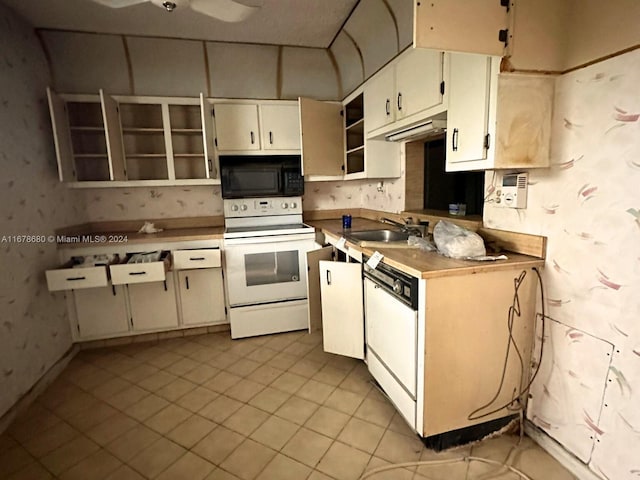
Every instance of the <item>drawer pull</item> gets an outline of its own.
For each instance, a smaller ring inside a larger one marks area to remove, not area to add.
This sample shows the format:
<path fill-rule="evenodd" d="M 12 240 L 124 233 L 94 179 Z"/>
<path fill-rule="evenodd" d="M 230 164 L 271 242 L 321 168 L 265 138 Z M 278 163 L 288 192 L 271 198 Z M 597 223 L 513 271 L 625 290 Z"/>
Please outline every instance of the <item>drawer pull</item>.
<path fill-rule="evenodd" d="M 185 276 L 186 289 L 188 290 L 190 289 L 189 282 L 189 277 L 187 276 Z"/>
<path fill-rule="evenodd" d="M 190 257 L 189 260 L 192 261 L 203 261 L 207 259 L 204 257 Z"/>
<path fill-rule="evenodd" d="M 82 276 L 78 277 L 72 277 L 65 279 L 68 281 L 77 281 L 86 280 L 86 278 L 85 276 Z"/>
<path fill-rule="evenodd" d="M 129 272 L 130 277 L 131 276 L 146 275 L 147 273 L 146 271 L 142 271 L 140 272 Z"/>

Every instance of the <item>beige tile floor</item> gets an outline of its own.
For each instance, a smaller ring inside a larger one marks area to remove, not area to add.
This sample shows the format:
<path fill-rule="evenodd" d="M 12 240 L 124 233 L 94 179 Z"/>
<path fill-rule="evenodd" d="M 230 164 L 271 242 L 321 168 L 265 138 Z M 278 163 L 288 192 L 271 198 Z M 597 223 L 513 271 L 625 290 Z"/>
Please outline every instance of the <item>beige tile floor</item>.
<path fill-rule="evenodd" d="M 575 478 L 527 438 L 518 449 L 513 449 L 516 438 L 504 436 L 439 454 L 425 448 L 372 383 L 364 363 L 322 352 L 321 337 L 297 332 L 235 341 L 226 334 L 214 334 L 81 352 L 38 400 L 0 438 L 0 478 L 33 480 L 55 478 L 66 480 L 106 479 L 269 480 L 356 480 L 367 470 L 394 463 L 448 458 L 469 454 L 501 461 L 506 459 L 536 480 L 567 480 Z M 443 479 L 452 480 L 497 478 L 507 480 L 519 478 L 503 469 L 474 462 L 395 469 L 370 476 L 374 480 L 393 479 L 406 480 Z"/>

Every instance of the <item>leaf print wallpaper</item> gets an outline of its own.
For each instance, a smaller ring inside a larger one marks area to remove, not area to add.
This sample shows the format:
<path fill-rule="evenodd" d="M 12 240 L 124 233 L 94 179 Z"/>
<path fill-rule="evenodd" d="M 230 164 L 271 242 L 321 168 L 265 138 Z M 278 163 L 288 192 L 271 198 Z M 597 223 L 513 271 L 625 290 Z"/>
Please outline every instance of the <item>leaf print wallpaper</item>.
<path fill-rule="evenodd" d="M 543 274 L 548 298 L 548 327 L 541 371 L 536 381 L 528 414 L 531 420 L 588 465 L 599 476 L 612 480 L 637 479 L 640 469 L 640 50 L 636 50 L 559 77 L 556 83 L 550 169 L 530 171 L 528 205 L 526 210 L 498 208 L 491 201 L 485 204 L 484 223 L 489 227 L 548 236 L 547 264 Z M 487 184 L 497 184 L 499 177 L 487 172 Z"/>
<path fill-rule="evenodd" d="M 223 205 L 219 186 L 193 186 L 187 187 L 90 189 L 80 191 L 86 208 L 89 221 L 144 220 L 167 218 L 209 216 L 223 216 Z M 333 209 L 366 208 L 391 212 L 400 212 L 404 207 L 404 173 L 402 178 L 385 180 L 383 192 L 377 192 L 377 182 L 369 180 L 317 182 L 306 182 L 303 202 L 305 210 L 329 210 Z"/>
<path fill-rule="evenodd" d="M 0 185 L 0 261 L 3 273 L 0 277 L 0 395 L 0 417 L 70 348 L 71 341 L 64 297 L 60 294 L 50 294 L 47 289 L 44 270 L 58 264 L 55 243 L 16 243 L 8 237 L 16 235 L 50 235 L 57 228 L 87 221 L 79 196 L 62 186 L 58 181 L 45 89 L 50 76 L 43 52 L 31 27 L 0 2 L 0 163 L 2 174 Z"/>

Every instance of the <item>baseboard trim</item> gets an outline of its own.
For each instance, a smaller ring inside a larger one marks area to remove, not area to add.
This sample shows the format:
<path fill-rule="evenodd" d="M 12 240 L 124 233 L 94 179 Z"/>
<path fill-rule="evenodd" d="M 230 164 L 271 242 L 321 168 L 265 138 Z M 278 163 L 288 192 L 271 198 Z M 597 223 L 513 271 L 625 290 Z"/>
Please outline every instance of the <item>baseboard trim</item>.
<path fill-rule="evenodd" d="M 566 450 L 557 442 L 529 421 L 525 421 L 525 433 L 533 440 L 544 450 L 557 460 L 563 466 L 580 480 L 602 480 L 602 478 L 592 471 L 589 467 Z"/>
<path fill-rule="evenodd" d="M 80 349 L 78 345 L 74 344 L 64 354 L 43 376 L 39 378 L 33 386 L 20 398 L 16 401 L 12 407 L 0 417 L 0 434 L 4 432 L 15 419 L 19 415 L 28 409 L 29 407 L 62 372 L 79 351 Z"/>

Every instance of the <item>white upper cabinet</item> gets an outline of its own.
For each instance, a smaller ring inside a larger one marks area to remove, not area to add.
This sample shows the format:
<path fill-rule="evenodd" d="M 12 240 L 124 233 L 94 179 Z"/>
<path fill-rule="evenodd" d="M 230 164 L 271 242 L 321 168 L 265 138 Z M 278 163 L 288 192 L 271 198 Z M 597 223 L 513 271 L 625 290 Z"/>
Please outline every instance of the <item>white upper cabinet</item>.
<path fill-rule="evenodd" d="M 553 76 L 521 74 L 499 74 L 500 58 L 474 54 L 450 54 L 450 76 L 449 87 L 451 94 L 448 101 L 446 171 L 528 168 L 543 168 L 549 166 L 550 132 L 555 80 Z"/>
<path fill-rule="evenodd" d="M 440 89 L 443 81 L 443 53 L 436 51 L 415 49 L 410 54 L 400 58 L 395 66 L 396 78 L 396 94 L 395 103 L 397 119 L 401 119 L 438 106 L 442 104 L 443 94 Z"/>
<path fill-rule="evenodd" d="M 392 123 L 395 119 L 395 71 L 393 67 L 387 67 L 380 72 L 367 82 L 364 89 L 365 95 L 365 104 L 367 127 L 367 131 L 373 131 Z"/>
<path fill-rule="evenodd" d="M 217 148 L 220 153 L 237 154 L 300 154 L 300 120 L 297 101 L 266 101 L 254 102 L 246 100 L 224 101 L 214 101 L 214 106 L 216 126 L 216 138 Z"/>
<path fill-rule="evenodd" d="M 474 0 L 470 2 L 465 2 L 458 0 L 414 0 L 414 47 L 448 51 L 476 53 L 491 55 L 502 56 L 505 46 L 500 37 L 500 31 L 508 28 L 509 20 L 509 14 L 506 7 L 501 6 L 500 0 Z"/>
<path fill-rule="evenodd" d="M 452 93 L 449 98 L 447 117 L 447 148 L 446 152 L 447 170 L 469 169 L 467 165 L 460 165 L 470 162 L 477 168 L 486 168 L 485 161 L 488 157 L 488 151 L 491 144 L 491 139 L 489 129 L 489 115 L 491 75 L 491 58 L 484 55 L 468 54 L 452 54 L 450 60 L 450 76 L 449 87 Z"/>
<path fill-rule="evenodd" d="M 74 187 L 98 187 L 160 185 L 206 184 L 217 183 L 216 152 L 213 143 L 213 120 L 210 107 L 201 93 L 200 98 L 170 97 L 111 96 L 100 90 L 98 95 L 57 94 L 48 88 L 48 95 L 60 180 Z"/>
<path fill-rule="evenodd" d="M 423 49 L 409 49 L 365 83 L 364 89 L 366 126 L 367 138 L 379 137 L 393 130 L 406 127 L 432 116 L 443 113 L 446 109 L 445 84 L 445 55 L 441 52 Z"/>
<path fill-rule="evenodd" d="M 219 151 L 247 151 L 260 150 L 260 142 L 258 112 L 258 106 L 255 104 L 246 104 L 220 103 L 215 105 L 216 132 L 217 146 Z"/>
<path fill-rule="evenodd" d="M 265 150 L 300 150 L 300 124 L 299 109 L 297 103 L 289 104 L 265 104 L 260 106 L 261 120 L 262 127 L 261 132 L 262 145 Z"/>

